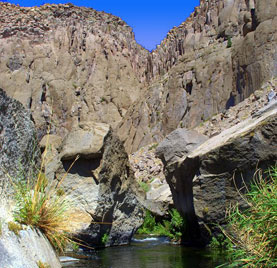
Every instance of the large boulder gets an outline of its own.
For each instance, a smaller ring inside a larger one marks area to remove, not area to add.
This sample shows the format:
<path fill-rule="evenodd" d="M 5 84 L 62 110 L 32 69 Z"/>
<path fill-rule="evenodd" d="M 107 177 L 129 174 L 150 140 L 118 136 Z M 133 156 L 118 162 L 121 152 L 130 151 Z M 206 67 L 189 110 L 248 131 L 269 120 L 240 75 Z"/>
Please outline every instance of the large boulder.
<path fill-rule="evenodd" d="M 159 145 L 156 150 L 156 155 L 162 160 L 164 164 L 169 165 L 167 164 L 175 162 L 179 159 L 186 155 L 209 138 L 199 133 L 194 130 L 189 130 L 182 128 L 178 128 L 165 137 L 165 138 Z"/>
<path fill-rule="evenodd" d="M 90 246 L 104 246 L 128 244 L 133 234 L 142 223 L 143 219 L 143 211 L 135 193 L 140 191 L 136 188 L 136 183 L 133 172 L 129 166 L 128 156 L 125 151 L 121 141 L 115 136 L 108 125 L 101 123 L 81 123 L 77 126 L 67 135 L 59 148 L 51 148 L 52 151 L 47 152 L 49 161 L 46 166 L 46 175 L 52 181 L 58 180 L 65 177 L 61 184 L 60 192 L 64 192 L 71 203 L 71 207 L 74 212 L 72 219 L 72 233 Z M 44 145 L 45 149 L 50 147 Z M 48 155 L 52 153 L 52 158 Z"/>
<path fill-rule="evenodd" d="M 40 156 L 40 152 L 37 139 L 35 127 L 31 117 L 31 113 L 23 107 L 21 103 L 7 96 L 4 90 L 0 89 L 0 194 L 8 194 L 11 190 L 11 181 L 15 182 L 19 180 L 23 180 L 32 179 L 37 170 Z"/>
<path fill-rule="evenodd" d="M 201 238 L 201 234 L 198 222 L 199 220 L 212 228 L 217 224 L 225 224 L 225 210 L 234 202 L 238 202 L 242 208 L 247 205 L 238 190 L 250 182 L 257 168 L 266 168 L 276 163 L 277 157 L 277 121 L 276 117 L 277 113 L 277 101 L 273 100 L 269 105 L 247 119 L 215 136 L 203 143 L 191 152 L 175 162 L 171 162 L 165 167 L 166 171 L 166 177 L 171 189 L 175 206 L 188 221 L 188 233 L 191 234 L 190 238 Z"/>

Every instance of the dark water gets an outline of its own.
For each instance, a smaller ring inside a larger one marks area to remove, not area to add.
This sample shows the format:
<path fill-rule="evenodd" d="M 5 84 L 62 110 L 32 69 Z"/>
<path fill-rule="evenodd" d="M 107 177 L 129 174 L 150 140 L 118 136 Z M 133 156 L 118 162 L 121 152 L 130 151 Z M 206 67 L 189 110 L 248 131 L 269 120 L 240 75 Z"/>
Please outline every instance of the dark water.
<path fill-rule="evenodd" d="M 126 246 L 109 248 L 93 252 L 89 255 L 87 260 L 81 260 L 77 262 L 69 262 L 64 264 L 63 267 L 72 268 L 130 268 L 199 268 L 213 268 L 220 264 L 224 263 L 224 252 L 218 252 L 207 249 L 196 249 L 181 247 L 183 246 L 169 244 L 165 238 L 148 238 L 144 239 L 138 239 L 133 241 L 130 246 Z"/>

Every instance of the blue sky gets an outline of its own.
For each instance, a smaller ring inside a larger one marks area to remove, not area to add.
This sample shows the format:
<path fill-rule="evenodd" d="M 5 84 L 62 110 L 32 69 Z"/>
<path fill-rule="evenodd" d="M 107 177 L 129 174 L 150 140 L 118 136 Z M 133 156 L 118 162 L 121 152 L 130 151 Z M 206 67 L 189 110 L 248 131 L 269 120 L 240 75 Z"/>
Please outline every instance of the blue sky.
<path fill-rule="evenodd" d="M 180 24 L 187 18 L 194 9 L 195 6 L 199 5 L 199 0 L 171 0 L 167 1 L 159 0 L 142 0 L 138 1 L 126 0 L 90 0 L 92 1 L 84 0 L 48 1 L 13 0 L 9 1 L 2 1 L 21 5 L 22 6 L 38 6 L 47 3 L 66 3 L 70 2 L 78 6 L 82 6 L 91 7 L 97 10 L 107 12 L 120 17 L 128 23 L 133 29 L 137 42 L 146 48 L 150 50 L 154 49 L 166 35 L 171 28 Z"/>

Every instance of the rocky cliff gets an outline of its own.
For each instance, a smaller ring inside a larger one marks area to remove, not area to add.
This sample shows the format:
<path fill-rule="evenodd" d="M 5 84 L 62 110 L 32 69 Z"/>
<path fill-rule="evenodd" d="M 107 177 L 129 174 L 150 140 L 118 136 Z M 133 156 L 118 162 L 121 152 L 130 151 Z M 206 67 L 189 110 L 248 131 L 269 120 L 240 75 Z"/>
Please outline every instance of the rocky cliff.
<path fill-rule="evenodd" d="M 276 43 L 277 35 L 276 31 L 277 15 L 276 1 L 220 0 L 203 1 L 203 0 L 187 20 L 178 27 L 173 28 L 163 42 L 148 58 L 148 71 L 151 75 L 152 81 L 145 95 L 134 103 L 128 111 L 123 121 L 119 127 L 119 134 L 125 142 L 128 152 L 132 152 L 151 142 L 159 142 L 166 135 L 178 127 L 192 128 L 216 114 L 230 108 L 243 100 L 260 87 L 262 83 L 277 75 L 276 55 Z"/>
<path fill-rule="evenodd" d="M 107 123 L 115 127 L 122 119 L 130 105 L 139 98 L 148 78 L 145 69 L 149 52 L 144 49 L 135 42 L 132 30 L 127 24 L 118 17 L 91 9 L 74 6 L 70 4 L 64 5 L 50 5 L 46 4 L 40 7 L 26 8 L 0 2 L 0 87 L 4 88 L 7 93 L 21 102 L 32 111 L 37 128 L 41 130 L 40 137 L 45 133 L 46 125 L 51 125 L 51 132 L 64 136 L 71 127 L 73 122 L 94 121 Z"/>
<path fill-rule="evenodd" d="M 1 2 L 0 17 L 0 86 L 31 110 L 40 136 L 44 136 L 47 125 L 51 125 L 51 132 L 64 137 L 76 122 L 96 121 L 110 124 L 117 132 L 128 152 L 134 152 L 139 148 L 152 142 L 158 142 L 177 127 L 193 128 L 200 123 L 242 101 L 261 86 L 263 82 L 277 75 L 276 54 L 276 0 L 257 1 L 253 0 L 201 0 L 200 4 L 185 22 L 171 30 L 156 50 L 150 53 L 136 43 L 131 28 L 118 17 L 91 9 L 68 5 L 44 5 L 40 7 L 25 8 Z"/>

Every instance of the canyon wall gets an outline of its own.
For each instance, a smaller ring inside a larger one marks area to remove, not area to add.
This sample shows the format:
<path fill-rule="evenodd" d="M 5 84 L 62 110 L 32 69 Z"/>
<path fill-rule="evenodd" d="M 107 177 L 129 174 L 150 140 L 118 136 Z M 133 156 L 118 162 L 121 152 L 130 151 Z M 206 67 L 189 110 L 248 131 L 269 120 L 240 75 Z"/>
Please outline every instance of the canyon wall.
<path fill-rule="evenodd" d="M 70 4 L 64 5 L 50 5 L 46 4 L 40 7 L 26 8 L 0 2 L 0 85 L 8 94 L 21 102 L 31 110 L 37 127 L 40 131 L 40 137 L 44 134 L 47 126 L 51 125 L 51 132 L 64 136 L 76 122 L 89 121 L 96 121 L 110 124 L 114 127 L 120 122 L 131 104 L 140 97 L 141 92 L 148 78 L 145 72 L 146 60 L 149 53 L 135 42 L 132 30 L 127 24 L 118 17 L 88 8 L 77 7 Z"/>
<path fill-rule="evenodd" d="M 118 130 L 119 136 L 124 140 L 127 151 L 132 152 L 143 146 L 152 142 L 160 142 L 163 137 L 178 127 L 192 128 L 207 120 L 216 114 L 230 108 L 243 100 L 260 87 L 262 83 L 277 75 L 277 53 L 276 49 L 277 33 L 277 14 L 276 1 L 267 0 L 263 1 L 233 0 L 226 1 L 213 0 L 209 1 L 201 1 L 200 4 L 186 21 L 179 26 L 172 29 L 167 36 L 152 54 L 148 57 L 147 72 L 152 78 L 152 82 L 143 97 L 136 101 L 128 111 Z"/>
<path fill-rule="evenodd" d="M 110 124 L 124 143 L 128 153 L 136 151 L 141 147 L 153 142 L 160 142 L 165 136 L 178 127 L 193 128 L 218 113 L 228 109 L 246 98 L 265 82 L 277 75 L 277 62 L 276 41 L 277 37 L 276 0 L 257 1 L 253 0 L 201 0 L 200 4 L 185 22 L 169 31 L 168 35 L 153 52 L 149 52 L 136 43 L 132 29 L 119 18 L 106 13 L 71 5 L 44 5 L 40 7 L 24 8 L 6 3 L 0 3 L 0 86 L 11 96 L 16 98 L 31 110 L 41 138 L 45 133 L 48 126 L 52 133 L 64 137 L 74 126 L 82 122 L 93 121 Z"/>

